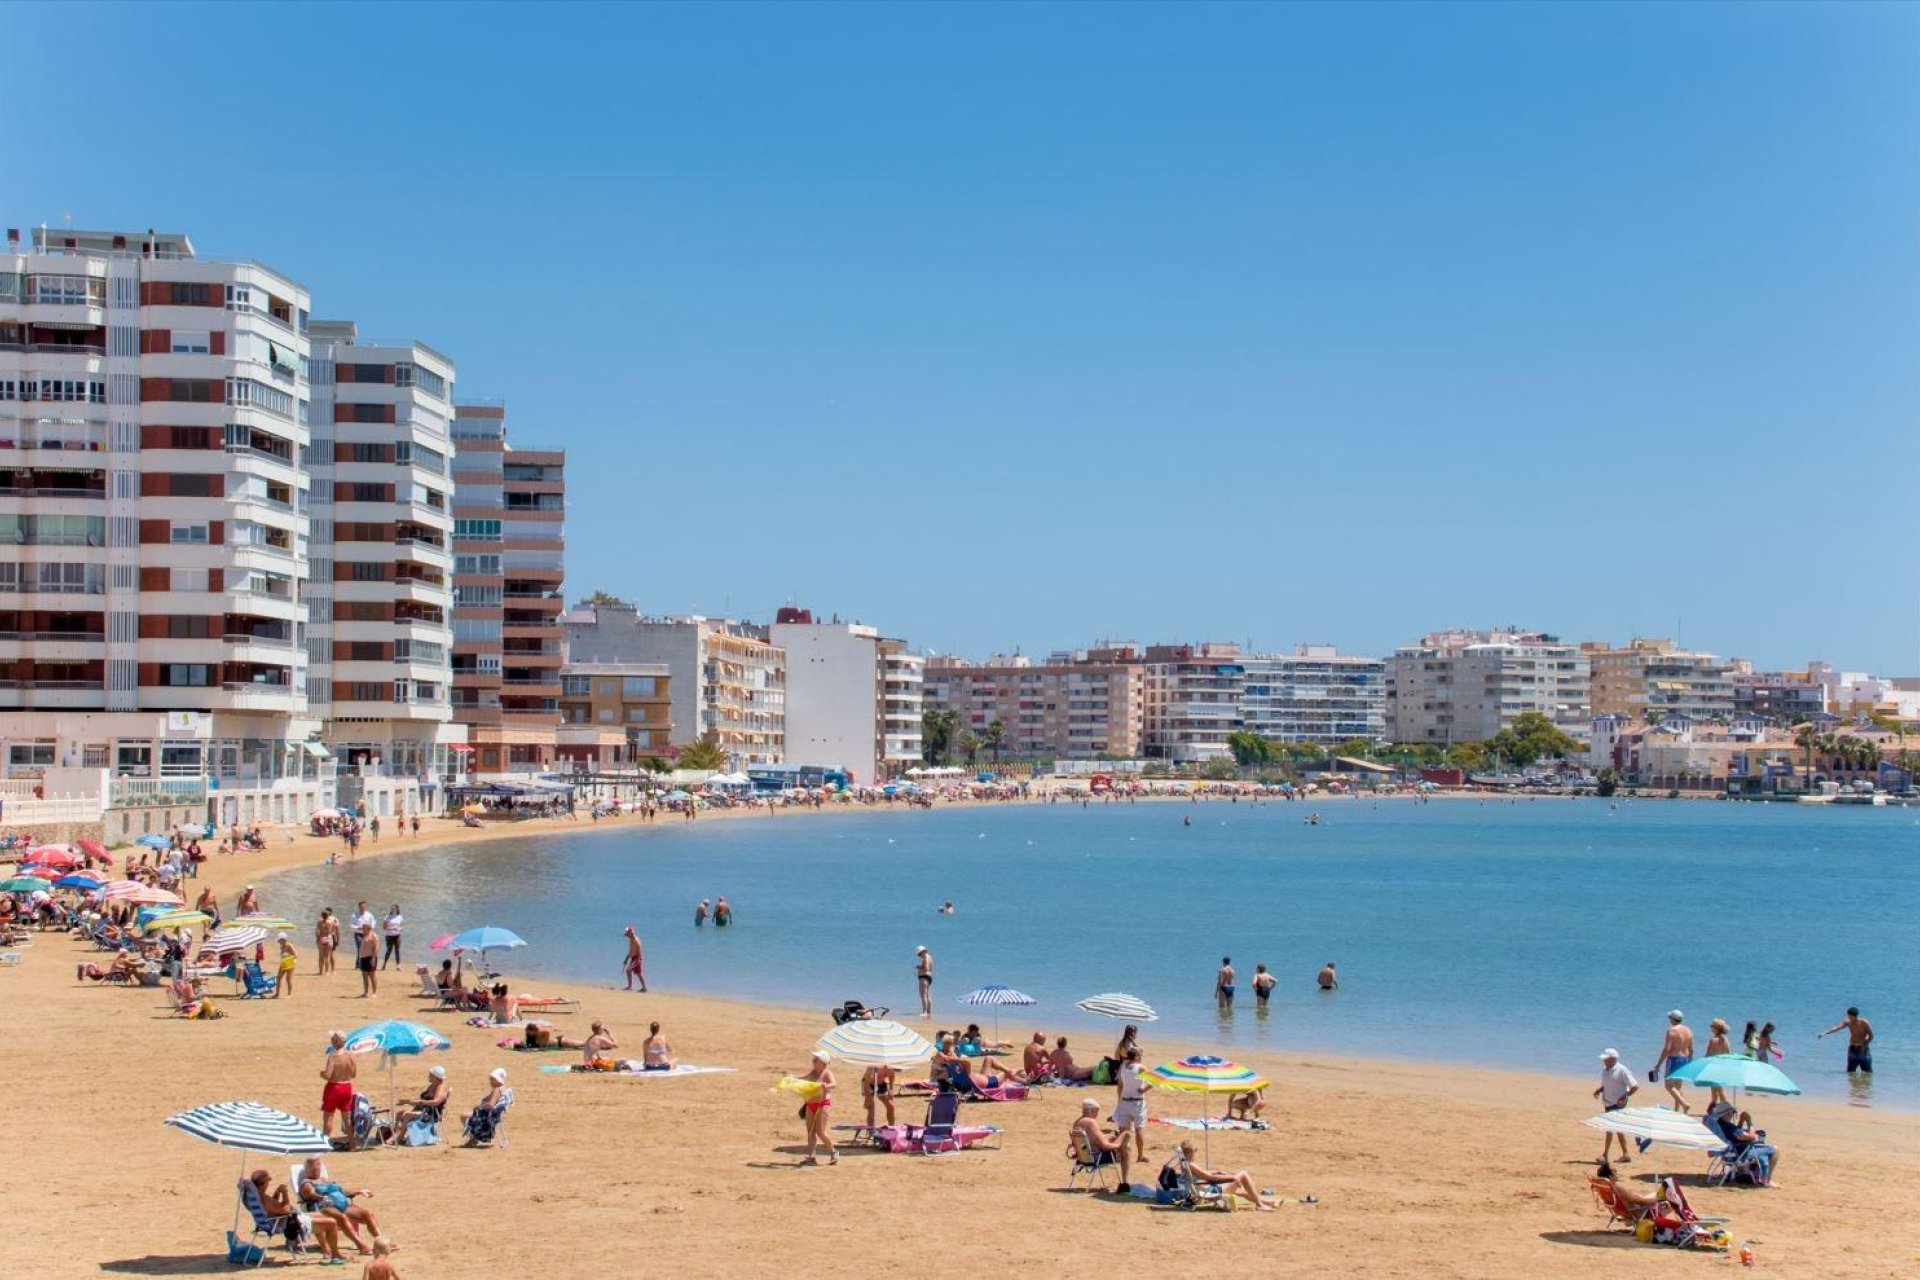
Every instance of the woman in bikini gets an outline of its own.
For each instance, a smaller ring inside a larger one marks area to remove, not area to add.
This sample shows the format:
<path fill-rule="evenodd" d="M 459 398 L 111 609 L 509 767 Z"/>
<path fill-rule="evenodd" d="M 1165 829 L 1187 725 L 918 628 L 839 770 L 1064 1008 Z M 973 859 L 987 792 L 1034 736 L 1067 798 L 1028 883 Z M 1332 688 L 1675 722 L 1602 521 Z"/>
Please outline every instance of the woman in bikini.
<path fill-rule="evenodd" d="M 876 1127 L 877 1109 L 884 1108 L 889 1127 L 896 1123 L 893 1095 L 893 1088 L 897 1073 L 892 1066 L 873 1066 L 866 1069 L 862 1078 L 862 1093 L 865 1109 L 866 1127 L 870 1131 Z"/>
<path fill-rule="evenodd" d="M 649 1023 L 649 1035 L 643 1045 L 642 1070 L 647 1071 L 671 1071 L 677 1064 L 670 1042 L 661 1033 L 661 1024 L 656 1021 Z"/>
<path fill-rule="evenodd" d="M 838 1155 L 831 1137 L 828 1124 L 835 1078 L 830 1068 L 831 1057 L 825 1050 L 816 1050 L 811 1054 L 810 1068 L 805 1079 L 818 1085 L 819 1095 L 803 1103 L 802 1112 L 806 1126 L 807 1153 L 801 1164 L 814 1165 L 818 1163 L 815 1154 L 816 1147 L 825 1146 L 828 1165 L 838 1165 Z"/>

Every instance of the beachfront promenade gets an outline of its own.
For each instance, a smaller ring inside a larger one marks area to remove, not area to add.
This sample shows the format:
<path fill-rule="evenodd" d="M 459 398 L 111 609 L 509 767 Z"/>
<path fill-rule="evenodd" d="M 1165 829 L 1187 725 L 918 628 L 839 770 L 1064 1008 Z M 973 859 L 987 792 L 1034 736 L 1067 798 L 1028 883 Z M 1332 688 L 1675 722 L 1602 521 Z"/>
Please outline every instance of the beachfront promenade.
<path fill-rule="evenodd" d="M 362 1000 L 351 966 L 315 979 L 309 921 L 298 922 L 302 966 L 290 999 L 220 1003 L 229 1017 L 192 1024 L 168 1017 L 164 991 L 74 984 L 73 963 L 94 954 L 58 935 L 40 936 L 3 975 L 17 1025 L 8 1053 L 16 1086 L 0 1102 L 0 1203 L 59 1248 L 0 1265 L 0 1275 L 227 1274 L 222 1236 L 233 1215 L 236 1158 L 161 1127 L 164 1116 L 210 1101 L 251 1098 L 317 1122 L 325 1033 L 386 1017 L 417 1017 L 452 1037 L 452 1051 L 400 1065 L 402 1093 L 417 1090 L 430 1061 L 445 1064 L 454 1088 L 447 1137 L 501 1064 L 517 1094 L 503 1149 L 441 1147 L 335 1155 L 330 1164 L 346 1185 L 367 1188 L 407 1278 L 551 1273 L 565 1268 L 726 1275 L 776 1267 L 832 1275 L 869 1273 L 911 1234 L 916 1256 L 994 1272 L 1044 1265 L 1228 1275 L 1663 1275 L 1706 1263 L 1608 1234 L 1584 1182 L 1598 1137 L 1580 1126 L 1594 1082 L 1451 1067 L 1235 1052 L 1273 1078 L 1268 1132 L 1213 1134 L 1212 1164 L 1252 1170 L 1262 1187 L 1320 1203 L 1267 1214 L 1184 1214 L 1122 1199 L 1066 1193 L 1065 1135 L 1082 1091 L 1041 1089 L 1027 1102 L 969 1109 L 969 1118 L 1004 1128 L 1003 1149 L 921 1159 L 849 1149 L 838 1168 L 800 1168 L 801 1132 L 790 1097 L 769 1092 L 779 1076 L 802 1071 L 825 1016 L 667 994 L 618 992 L 616 939 L 602 986 L 515 982 L 581 1000 L 581 1012 L 554 1020 L 573 1036 L 601 1017 L 634 1055 L 650 1018 L 662 1021 L 682 1059 L 736 1071 L 668 1080 L 547 1074 L 537 1068 L 575 1058 L 512 1053 L 454 1014 L 423 1014 L 411 974 L 425 938 L 413 938 L 404 972 L 388 970 L 379 997 Z M 1904 1274 L 1916 1247 L 1905 1234 L 1920 1196 L 1920 1116 L 1791 1100 L 1766 1105 L 1766 1127 L 1787 1156 L 1775 1190 L 1689 1189 L 1700 1211 L 1732 1217 L 1734 1239 L 1759 1239 L 1762 1264 L 1809 1276 Z M 214 858 L 204 876 L 228 911 L 246 882 L 275 910 L 273 869 L 318 862 L 327 843 L 303 837 L 260 853 Z M 438 821 L 417 841 L 388 838 L 360 855 L 387 857 L 473 834 Z M 1645 1176 L 1657 1165 L 1698 1180 L 1705 1157 L 1655 1150 L 1622 1172 Z M 1144 1028 L 1149 1063 L 1206 1047 Z M 842 1072 L 837 1122 L 858 1118 L 858 1073 Z M 593 830 L 585 821 L 516 825 L 511 836 Z M 1156 1170 L 1181 1131 L 1154 1127 L 1148 1156 Z M 1038 1009 L 1003 1024 L 1007 1038 L 1052 1025 Z M 1154 1097 L 1156 1115 L 1194 1115 L 1192 1100 Z M 249 1160 L 284 1180 L 288 1160 Z M 646 942 L 656 955 L 676 942 L 656 935 Z M 921 1103 L 906 1100 L 901 1117 L 918 1121 Z"/>

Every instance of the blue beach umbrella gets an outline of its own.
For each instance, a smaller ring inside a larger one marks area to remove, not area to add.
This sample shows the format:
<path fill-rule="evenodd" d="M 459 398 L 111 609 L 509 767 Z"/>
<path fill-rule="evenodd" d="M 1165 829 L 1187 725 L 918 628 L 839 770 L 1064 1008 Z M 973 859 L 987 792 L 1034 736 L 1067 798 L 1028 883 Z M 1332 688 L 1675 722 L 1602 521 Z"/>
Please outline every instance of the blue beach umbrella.
<path fill-rule="evenodd" d="M 75 889 L 89 892 L 100 888 L 106 881 L 89 873 L 69 873 L 52 882 L 54 887 L 66 889 Z"/>
<path fill-rule="evenodd" d="M 360 1027 L 345 1034 L 344 1052 L 353 1053 L 379 1052 L 385 1060 L 389 1072 L 390 1112 L 397 1105 L 397 1093 L 394 1082 L 395 1056 L 415 1055 L 428 1051 L 442 1051 L 451 1048 L 451 1040 L 425 1025 L 401 1019 L 390 1019 Z"/>
<path fill-rule="evenodd" d="M 468 929 L 446 940 L 444 946 L 458 950 L 477 951 L 481 953 L 483 967 L 490 963 L 487 958 L 487 952 L 493 948 L 512 949 L 529 945 L 520 936 L 510 930 L 494 926 L 481 926 Z"/>
<path fill-rule="evenodd" d="M 1698 1087 L 1749 1091 L 1757 1093 L 1780 1095 L 1796 1095 L 1802 1092 L 1792 1080 L 1771 1063 L 1739 1055 L 1723 1054 L 1696 1059 L 1670 1073 L 1669 1079 L 1690 1082 Z"/>
<path fill-rule="evenodd" d="M 171 842 L 168 837 L 157 834 L 150 833 L 137 838 L 133 843 L 150 848 L 163 850 L 171 847 Z"/>
<path fill-rule="evenodd" d="M 995 1041 L 999 1042 L 998 1013 L 1000 1006 L 1032 1006 L 1038 1003 L 1035 999 L 1009 986 L 1001 984 L 989 984 L 957 998 L 956 1003 L 963 1006 L 992 1007 L 993 1011 Z"/>
<path fill-rule="evenodd" d="M 35 876 L 21 875 L 12 877 L 0 882 L 0 890 L 9 893 L 28 893 L 46 890 L 52 886 L 50 881 Z"/>

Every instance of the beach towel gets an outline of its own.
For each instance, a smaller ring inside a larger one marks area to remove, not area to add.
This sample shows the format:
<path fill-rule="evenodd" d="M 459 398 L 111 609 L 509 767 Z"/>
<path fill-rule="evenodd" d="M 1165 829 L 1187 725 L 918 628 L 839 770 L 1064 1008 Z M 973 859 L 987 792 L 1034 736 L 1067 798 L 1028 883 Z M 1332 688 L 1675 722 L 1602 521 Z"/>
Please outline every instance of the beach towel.
<path fill-rule="evenodd" d="M 1196 1118 L 1173 1118 L 1151 1117 L 1148 1123 L 1189 1130 L 1226 1130 L 1263 1131 L 1271 1128 L 1270 1123 L 1263 1120 L 1247 1120 L 1235 1118 L 1202 1119 Z"/>
<path fill-rule="evenodd" d="M 543 1065 L 538 1070 L 544 1074 L 571 1074 L 594 1075 L 604 1074 L 641 1077 L 666 1078 L 715 1073 L 733 1073 L 736 1069 L 731 1068 L 680 1064 L 667 1071 L 644 1071 L 636 1060 L 624 1060 L 617 1070 L 609 1072 L 575 1072 L 571 1066 Z"/>
<path fill-rule="evenodd" d="M 991 1088 L 981 1088 L 968 1096 L 968 1100 L 991 1102 L 1011 1102 L 1022 1101 L 1027 1098 L 1029 1088 L 1026 1084 L 1012 1083 L 1003 1083 Z"/>
<path fill-rule="evenodd" d="M 484 1029 L 523 1029 L 531 1024 L 526 1020 L 521 1020 L 510 1022 L 496 1022 L 489 1015 L 481 1014 L 467 1018 L 467 1025 Z"/>
<path fill-rule="evenodd" d="M 497 1042 L 497 1047 L 513 1051 L 536 1052 L 579 1052 L 577 1047 L 567 1048 L 557 1045 L 529 1045 L 525 1043 L 524 1038 L 506 1038 Z"/>

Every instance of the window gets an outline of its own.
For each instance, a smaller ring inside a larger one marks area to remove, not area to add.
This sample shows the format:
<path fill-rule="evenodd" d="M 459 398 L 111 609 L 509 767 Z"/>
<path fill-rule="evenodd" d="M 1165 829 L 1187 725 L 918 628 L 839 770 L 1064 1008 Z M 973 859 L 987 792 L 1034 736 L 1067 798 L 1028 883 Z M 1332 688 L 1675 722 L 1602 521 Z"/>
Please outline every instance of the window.
<path fill-rule="evenodd" d="M 615 719 L 615 713 L 610 709 L 603 709 L 598 712 L 598 719 L 604 723 L 612 723 Z"/>
<path fill-rule="evenodd" d="M 561 681 L 562 694 L 568 696 L 589 696 L 591 691 L 591 677 L 576 675 L 563 675 Z"/>
<path fill-rule="evenodd" d="M 503 589 L 496 585 L 485 586 L 473 585 L 471 586 L 456 586 L 454 590 L 454 602 L 456 607 L 497 607 L 503 602 Z"/>
<path fill-rule="evenodd" d="M 177 592 L 206 592 L 209 588 L 209 571 L 204 568 L 175 568 L 171 570 L 170 590 Z"/>
<path fill-rule="evenodd" d="M 375 582 L 387 580 L 386 574 L 387 568 L 386 564 L 375 562 L 343 562 L 343 567 L 348 571 L 346 580 L 358 582 Z"/>
<path fill-rule="evenodd" d="M 27 277 L 27 302 L 54 305 L 86 305 L 105 306 L 105 278 L 70 275 L 42 275 Z"/>
<path fill-rule="evenodd" d="M 210 687 L 213 683 L 214 666 L 210 664 L 162 664 L 159 669 L 160 684 L 165 687 Z"/>
<path fill-rule="evenodd" d="M 501 571 L 501 556 L 494 554 L 484 555 L 459 555 L 455 557 L 455 567 L 454 572 L 459 575 L 498 576 Z"/>
<path fill-rule="evenodd" d="M 199 639 L 210 638 L 214 633 L 212 629 L 213 619 L 205 616 L 176 616 L 167 617 L 167 637 L 174 639 Z"/>
<path fill-rule="evenodd" d="M 453 537 L 457 540 L 482 541 L 501 541 L 503 537 L 503 521 L 496 519 L 458 519 L 454 521 Z"/>
<path fill-rule="evenodd" d="M 627 718 L 629 722 L 642 723 L 647 720 L 647 709 L 642 707 L 628 707 L 627 712 Z"/>
<path fill-rule="evenodd" d="M 170 541 L 176 544 L 204 544 L 208 542 L 208 525 L 204 523 L 190 524 L 177 522 L 172 524 L 170 534 Z"/>
<path fill-rule="evenodd" d="M 174 330 L 171 334 L 171 352 L 177 354 L 209 354 L 211 350 L 209 331 L 196 331 Z"/>
<path fill-rule="evenodd" d="M 624 696 L 630 698 L 640 697 L 648 699 L 657 695 L 657 678 L 649 676 L 643 677 L 628 676 L 622 678 L 622 691 Z"/>
<path fill-rule="evenodd" d="M 227 309 L 232 310 L 242 309 L 251 310 L 254 306 L 249 286 L 243 285 L 226 285 L 225 290 L 225 302 Z"/>

